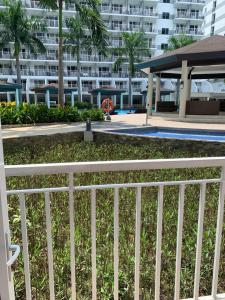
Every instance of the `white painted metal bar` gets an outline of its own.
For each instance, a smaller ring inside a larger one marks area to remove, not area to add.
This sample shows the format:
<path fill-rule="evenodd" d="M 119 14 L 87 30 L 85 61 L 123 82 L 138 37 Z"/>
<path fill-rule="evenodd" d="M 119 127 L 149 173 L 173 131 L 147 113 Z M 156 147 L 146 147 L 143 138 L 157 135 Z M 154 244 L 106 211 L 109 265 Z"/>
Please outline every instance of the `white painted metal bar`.
<path fill-rule="evenodd" d="M 119 189 L 117 188 L 115 188 L 114 193 L 114 300 L 118 300 L 119 298 Z"/>
<path fill-rule="evenodd" d="M 135 300 L 139 300 L 140 286 L 140 251 L 141 231 L 141 189 L 142 188 L 138 187 L 136 193 L 136 217 L 135 236 L 135 285 L 134 298 Z"/>
<path fill-rule="evenodd" d="M 184 203 L 184 199 L 185 189 L 185 185 L 180 185 L 179 192 L 179 202 L 178 215 L 177 234 L 177 238 L 176 257 L 176 266 L 175 281 L 174 300 L 180 300 L 180 281 L 181 265 L 182 245 L 182 241 L 183 227 L 183 223 Z"/>
<path fill-rule="evenodd" d="M 91 232 L 92 248 L 91 252 L 92 268 L 92 300 L 96 300 L 97 298 L 97 275 L 96 256 L 96 191 L 94 188 L 91 192 Z"/>
<path fill-rule="evenodd" d="M 110 184 L 94 185 L 88 186 L 79 186 L 73 187 L 74 192 L 75 191 L 79 191 L 96 189 L 106 189 L 125 188 L 129 188 L 148 187 L 154 187 L 152 186 L 158 187 L 162 185 L 166 186 L 179 185 L 185 184 L 186 185 L 190 185 L 206 183 L 208 184 L 211 183 L 220 183 L 223 181 L 220 179 L 216 178 L 214 179 L 209 179 L 191 180 L 177 181 L 155 182 L 132 183 Z M 48 192 L 67 192 L 69 191 L 69 187 L 57 187 L 53 188 L 41 188 L 31 189 L 11 190 L 7 191 L 7 195 L 18 195 L 22 193 L 27 194 L 43 193 Z"/>
<path fill-rule="evenodd" d="M 48 261 L 48 266 L 49 280 L 50 300 L 55 300 L 54 280 L 54 269 L 53 256 L 52 237 L 51 218 L 50 196 L 50 195 L 48 192 L 44 194 L 45 198 L 45 207 L 46 221 L 47 241 Z"/>
<path fill-rule="evenodd" d="M 225 166 L 223 166 L 221 174 L 221 179 L 222 177 L 223 181 L 220 186 L 219 201 L 218 207 L 217 224 L 216 236 L 215 247 L 214 263 L 213 272 L 212 291 L 212 295 L 213 299 L 216 299 L 217 290 L 218 286 L 219 264 L 220 260 L 221 245 L 222 237 L 223 224 L 224 208 L 225 188 Z"/>
<path fill-rule="evenodd" d="M 26 216 L 25 196 L 24 194 L 20 194 L 19 197 L 20 206 L 21 222 L 22 241 L 23 247 L 23 252 L 24 270 L 25 280 L 26 296 L 26 300 L 30 300 L 32 299 L 31 290 L 30 268 L 29 256 L 28 243 L 27 223 Z"/>
<path fill-rule="evenodd" d="M 9 247 L 11 243 L 10 238 L 9 222 L 8 211 L 8 207 L 6 189 L 6 180 L 4 162 L 3 145 L 2 141 L 1 126 L 1 121 L 0 124 L 0 296 L 1 300 L 14 300 L 15 298 L 13 278 L 11 268 L 6 265 L 11 256 L 10 252 Z"/>
<path fill-rule="evenodd" d="M 198 222 L 197 241 L 196 253 L 195 270 L 194 289 L 194 291 L 193 300 L 198 300 L 199 296 L 200 273 L 201 266 L 202 246 L 203 233 L 204 215 L 205 206 L 206 190 L 206 185 L 204 182 L 200 187 L 200 192 L 199 209 Z"/>
<path fill-rule="evenodd" d="M 155 280 L 155 300 L 160 300 L 160 285 L 161 265 L 161 257 L 162 239 L 162 235 L 163 215 L 163 195 L 164 189 L 162 185 L 159 187 L 158 194 L 158 200 L 157 219 L 157 233 L 156 252 L 156 261 Z"/>
<path fill-rule="evenodd" d="M 71 298 L 72 300 L 76 300 L 76 281 L 75 262 L 75 233 L 74 235 L 75 227 L 75 223 L 74 204 L 74 178 L 73 173 L 69 173 L 69 209 L 70 229 L 70 255 L 71 279 Z"/>
<path fill-rule="evenodd" d="M 5 166 L 6 176 L 22 176 L 35 175 L 76 173 L 106 172 L 117 171 L 123 171 L 157 169 L 164 169 L 191 168 L 214 167 L 219 167 L 223 165 L 225 161 L 225 157 L 216 157 L 212 158 L 188 158 L 170 159 L 148 160 L 137 160 L 113 161 L 87 162 L 65 163 L 43 164 L 17 165 L 9 166 Z"/>

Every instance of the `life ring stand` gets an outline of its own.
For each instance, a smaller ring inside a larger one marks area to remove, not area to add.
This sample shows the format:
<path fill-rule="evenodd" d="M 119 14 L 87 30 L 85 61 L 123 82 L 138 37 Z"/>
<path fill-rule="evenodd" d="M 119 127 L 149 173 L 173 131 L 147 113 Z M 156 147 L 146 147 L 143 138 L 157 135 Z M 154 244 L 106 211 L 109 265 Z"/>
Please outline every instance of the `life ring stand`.
<path fill-rule="evenodd" d="M 102 110 L 106 113 L 108 114 L 115 109 L 114 108 L 114 107 L 112 99 L 108 98 L 107 98 L 105 99 L 104 99 L 101 105 Z"/>

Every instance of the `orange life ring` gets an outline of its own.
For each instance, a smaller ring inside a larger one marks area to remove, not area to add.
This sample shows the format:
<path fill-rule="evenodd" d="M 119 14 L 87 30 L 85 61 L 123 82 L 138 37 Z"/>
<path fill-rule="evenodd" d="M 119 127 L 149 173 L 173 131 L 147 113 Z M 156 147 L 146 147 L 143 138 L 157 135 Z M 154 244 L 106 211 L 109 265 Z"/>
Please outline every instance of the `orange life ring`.
<path fill-rule="evenodd" d="M 112 99 L 108 98 L 107 98 L 105 99 L 104 99 L 101 105 L 102 110 L 106 113 L 110 113 L 113 109 L 114 111 L 114 107 Z"/>

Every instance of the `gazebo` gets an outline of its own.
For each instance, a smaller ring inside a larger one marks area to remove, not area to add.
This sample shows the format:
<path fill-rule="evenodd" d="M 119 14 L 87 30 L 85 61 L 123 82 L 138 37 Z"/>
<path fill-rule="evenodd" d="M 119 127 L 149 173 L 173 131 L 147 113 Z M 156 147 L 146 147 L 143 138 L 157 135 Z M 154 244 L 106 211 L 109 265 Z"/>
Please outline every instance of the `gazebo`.
<path fill-rule="evenodd" d="M 151 60 L 137 65 L 137 68 L 148 74 L 148 88 L 147 97 L 148 101 L 147 108 L 147 117 L 152 114 L 153 81 L 153 75 L 156 75 L 156 102 L 158 102 L 160 98 L 160 78 L 174 78 L 178 80 L 180 88 L 179 114 L 179 118 L 182 119 L 186 117 L 186 107 L 187 101 L 191 100 L 191 79 L 206 79 L 225 78 L 225 37 L 216 35 L 196 42 L 192 44 L 173 51 L 168 52 L 162 55 L 152 58 Z M 215 111 L 216 100 L 212 105 L 212 101 L 206 102 L 202 105 L 203 112 L 198 114 L 210 114 L 212 107 Z"/>
<path fill-rule="evenodd" d="M 22 85 L 21 85 L 14 83 L 8 83 L 1 81 L 0 82 L 0 93 L 15 92 L 15 96 L 16 106 L 19 106 L 20 102 L 20 92 L 22 89 Z"/>
<path fill-rule="evenodd" d="M 102 95 L 105 96 L 112 96 L 113 98 L 114 106 L 116 106 L 116 96 L 119 95 L 120 95 L 120 108 L 123 109 L 123 96 L 125 92 L 126 94 L 126 90 L 120 89 L 115 88 L 117 87 L 104 86 L 102 87 L 96 88 L 89 91 L 89 92 L 91 95 L 91 103 L 93 103 L 93 96 L 96 95 L 97 95 L 97 101 L 99 109 L 101 106 L 101 99 Z"/>
<path fill-rule="evenodd" d="M 45 85 L 38 87 L 36 87 L 31 90 L 35 92 L 35 104 L 37 104 L 37 94 L 44 94 L 45 96 L 45 102 L 49 109 L 50 107 L 50 95 L 57 95 L 58 93 L 58 85 L 54 84 L 47 84 L 49 85 Z M 74 95 L 77 90 L 77 88 L 64 87 L 64 96 L 67 95 L 71 95 L 71 105 L 74 106 Z"/>

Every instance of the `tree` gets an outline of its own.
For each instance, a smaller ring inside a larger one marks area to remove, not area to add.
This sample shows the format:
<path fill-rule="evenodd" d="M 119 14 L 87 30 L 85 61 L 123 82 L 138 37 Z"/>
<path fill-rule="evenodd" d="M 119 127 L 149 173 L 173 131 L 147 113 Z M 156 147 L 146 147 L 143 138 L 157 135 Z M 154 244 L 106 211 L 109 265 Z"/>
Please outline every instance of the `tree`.
<path fill-rule="evenodd" d="M 0 30 L 0 47 L 1 49 L 11 43 L 13 44 L 13 56 L 16 61 L 16 65 L 17 83 L 21 84 L 20 54 L 23 46 L 27 49 L 32 53 L 36 54 L 38 53 L 42 53 L 46 51 L 45 47 L 41 40 L 36 37 L 36 33 L 39 31 L 45 31 L 46 27 L 43 21 L 34 17 L 27 16 L 22 4 L 21 0 L 5 0 L 4 3 L 7 9 L 0 11 L 0 21 L 1 25 Z"/>
<path fill-rule="evenodd" d="M 135 64 L 140 62 L 143 60 L 143 56 L 147 56 L 150 57 L 150 52 L 147 45 L 147 40 L 145 36 L 145 33 L 141 31 L 142 32 L 130 32 L 132 33 L 123 32 L 122 35 L 123 46 L 113 49 L 113 53 L 117 56 L 118 56 L 114 64 L 114 71 L 118 71 L 122 64 L 128 63 L 129 83 L 128 93 L 129 93 L 128 97 L 129 105 L 131 105 L 132 101 L 132 78 L 134 77 L 136 69 L 135 68 Z"/>
<path fill-rule="evenodd" d="M 181 35 L 177 37 L 173 36 L 172 35 L 169 39 L 168 42 L 168 47 L 167 51 L 172 51 L 177 49 L 191 44 L 195 42 L 196 41 L 192 36 L 188 36 L 184 34 Z"/>
<path fill-rule="evenodd" d="M 101 53 L 103 53 L 106 51 L 108 34 L 105 26 L 101 18 L 100 14 L 94 14 L 96 13 L 91 11 L 93 19 L 93 23 L 98 23 L 98 31 L 91 32 L 93 27 L 89 24 L 87 24 L 86 20 L 82 19 L 78 13 L 76 17 L 69 18 L 66 23 L 69 30 L 65 35 L 65 48 L 76 58 L 77 62 L 77 73 L 78 101 L 82 100 L 80 79 L 81 75 L 81 71 L 80 56 L 82 49 L 89 50 L 95 49 Z M 86 29 L 88 25 L 90 26 L 88 35 Z"/>
<path fill-rule="evenodd" d="M 58 49 L 58 75 L 59 93 L 58 97 L 60 106 L 64 106 L 64 92 L 63 59 L 64 33 L 63 35 L 63 4 L 74 4 L 76 12 L 79 16 L 85 23 L 88 28 L 91 28 L 92 32 L 97 36 L 99 29 L 99 22 L 95 22 L 96 20 L 96 16 L 100 14 L 98 9 L 99 5 L 99 0 L 88 0 L 84 1 L 76 0 L 39 0 L 40 5 L 41 7 L 53 10 L 58 11 L 58 38 L 59 42 Z"/>

